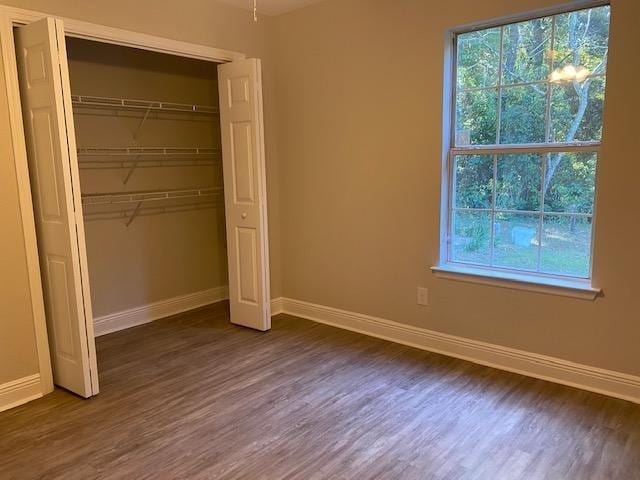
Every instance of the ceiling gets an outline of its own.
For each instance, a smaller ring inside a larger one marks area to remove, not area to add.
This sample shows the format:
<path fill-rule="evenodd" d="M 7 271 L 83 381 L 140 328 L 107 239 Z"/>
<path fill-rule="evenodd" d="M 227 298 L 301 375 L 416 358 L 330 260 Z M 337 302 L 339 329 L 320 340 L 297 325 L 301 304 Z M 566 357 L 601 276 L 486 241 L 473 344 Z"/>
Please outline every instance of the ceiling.
<path fill-rule="evenodd" d="M 258 11 L 263 14 L 270 15 L 277 15 L 305 7 L 323 0 L 257 0 Z M 241 8 L 249 10 L 253 10 L 253 0 L 219 0 L 219 1 Z"/>

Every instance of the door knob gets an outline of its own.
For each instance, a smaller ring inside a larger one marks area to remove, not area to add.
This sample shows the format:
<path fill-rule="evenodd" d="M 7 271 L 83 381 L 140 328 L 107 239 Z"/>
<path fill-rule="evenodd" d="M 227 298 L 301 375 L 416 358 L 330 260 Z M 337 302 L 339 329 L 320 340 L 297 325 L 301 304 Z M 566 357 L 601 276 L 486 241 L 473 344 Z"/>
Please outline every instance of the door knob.
<path fill-rule="evenodd" d="M 247 213 L 245 212 L 244 212 L 241 214 L 241 218 L 244 219 L 248 218 L 247 217 Z"/>

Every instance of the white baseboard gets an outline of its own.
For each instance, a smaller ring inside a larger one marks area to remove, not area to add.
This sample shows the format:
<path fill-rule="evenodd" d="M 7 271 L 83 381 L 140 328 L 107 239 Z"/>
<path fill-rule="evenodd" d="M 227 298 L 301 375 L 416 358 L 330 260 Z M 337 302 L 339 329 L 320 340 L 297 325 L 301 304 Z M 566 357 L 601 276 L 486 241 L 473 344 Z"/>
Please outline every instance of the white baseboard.
<path fill-rule="evenodd" d="M 9 382 L 0 385 L 0 412 L 13 408 L 43 396 L 41 384 L 40 374 L 34 374 L 29 376 L 25 377 Z"/>
<path fill-rule="evenodd" d="M 274 316 L 283 313 L 283 297 L 279 297 L 271 300 L 271 316 Z"/>
<path fill-rule="evenodd" d="M 287 298 L 282 298 L 271 301 L 279 304 L 282 312 L 314 321 L 421 349 L 462 359 L 491 367 L 582 389 L 634 402 L 640 404 L 640 377 L 580 364 L 561 359 L 441 333 L 384 319 Z"/>
<path fill-rule="evenodd" d="M 228 299 L 228 286 L 222 286 L 164 300 L 103 316 L 94 319 L 94 325 L 95 335 L 99 336 L 143 324 L 151 322 L 158 319 L 181 313 L 217 302 Z"/>

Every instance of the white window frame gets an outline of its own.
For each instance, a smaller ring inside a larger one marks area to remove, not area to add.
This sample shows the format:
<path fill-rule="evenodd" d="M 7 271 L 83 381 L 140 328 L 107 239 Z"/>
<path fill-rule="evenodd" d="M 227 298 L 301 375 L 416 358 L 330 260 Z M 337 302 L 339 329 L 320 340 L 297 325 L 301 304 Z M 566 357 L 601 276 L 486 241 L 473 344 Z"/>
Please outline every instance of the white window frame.
<path fill-rule="evenodd" d="M 457 54 L 457 37 L 461 34 L 490 28 L 503 27 L 510 24 L 591 8 L 611 5 L 608 0 L 586 0 L 567 5 L 530 12 L 486 22 L 465 25 L 447 32 L 445 40 L 445 61 L 443 107 L 443 144 L 442 192 L 440 234 L 440 264 L 431 268 L 438 277 L 450 279 L 587 299 L 595 299 L 603 290 L 593 286 L 594 245 L 598 175 L 596 171 L 593 212 L 584 216 L 592 217 L 589 274 L 588 279 L 545 273 L 450 261 L 453 203 L 454 159 L 456 155 L 484 154 L 493 156 L 495 174 L 497 155 L 515 153 L 547 154 L 557 152 L 596 152 L 599 165 L 601 141 L 543 143 L 525 144 L 499 144 L 501 108 L 501 90 L 507 85 L 503 85 L 501 75 L 502 59 L 499 59 L 497 85 L 489 87 L 478 87 L 477 90 L 495 90 L 497 94 L 496 145 L 473 145 L 457 146 L 455 142 L 456 130 Z M 546 92 L 545 124 L 545 141 L 549 140 L 551 87 Z M 547 80 L 508 84 L 509 87 L 540 84 L 548 84 Z M 512 211 L 517 214 L 526 213 L 544 215 L 544 199 L 541 198 L 540 212 Z M 494 227 L 492 221 L 490 242 L 493 250 Z M 495 204 L 485 210 L 495 213 Z M 502 35 L 505 30 L 501 29 L 500 48 L 502 50 Z M 594 77 L 605 77 L 605 73 L 592 75 Z M 552 37 L 556 28 L 553 20 Z M 543 178 L 546 163 L 543 159 Z M 539 228 L 538 237 L 543 234 Z M 582 214 L 569 214 L 577 217 Z M 502 214 L 505 209 L 498 209 Z"/>

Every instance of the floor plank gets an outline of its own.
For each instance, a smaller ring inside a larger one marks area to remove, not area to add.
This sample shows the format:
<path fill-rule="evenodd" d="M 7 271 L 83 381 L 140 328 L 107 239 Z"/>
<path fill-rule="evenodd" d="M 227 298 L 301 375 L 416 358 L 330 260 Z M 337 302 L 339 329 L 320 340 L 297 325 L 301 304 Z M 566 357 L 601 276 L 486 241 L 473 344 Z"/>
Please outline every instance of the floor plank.
<path fill-rule="evenodd" d="M 229 325 L 226 305 L 221 304 L 98 338 L 97 343 L 101 392 L 95 399 L 83 400 L 61 390 L 29 404 L 0 414 L 0 479 L 123 479 L 476 479 L 640 479 L 640 405 L 484 367 L 284 315 L 274 319 L 272 332 L 262 333 Z"/>

